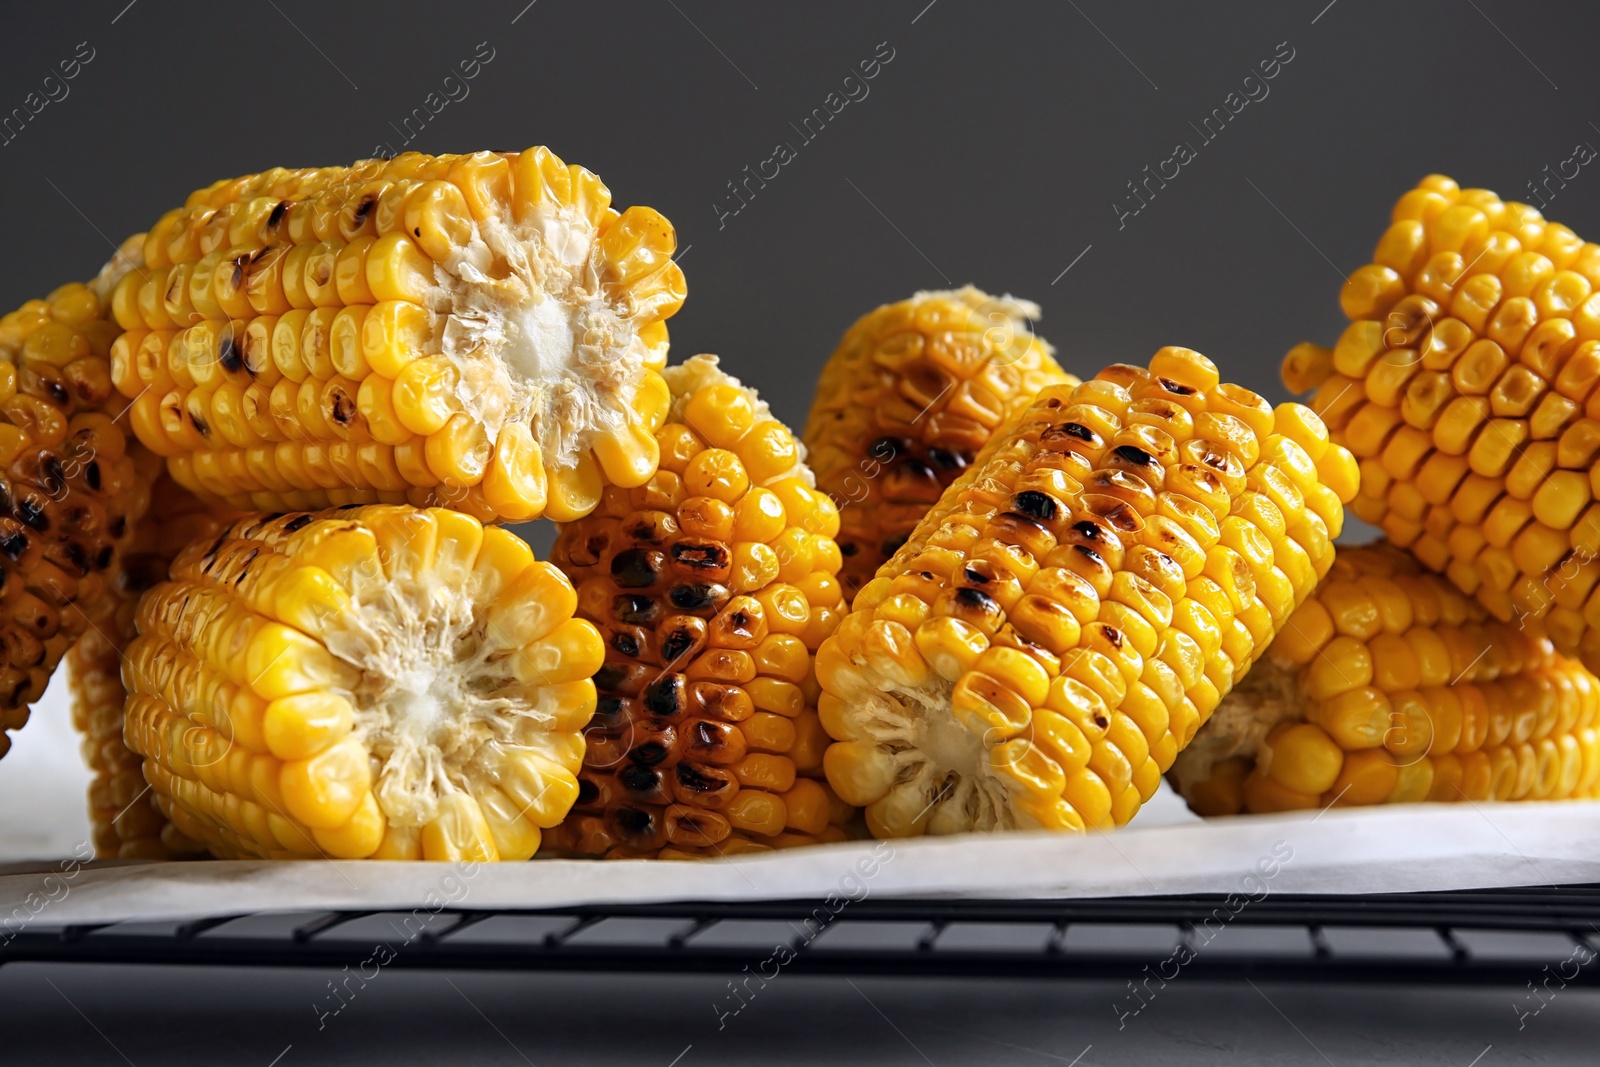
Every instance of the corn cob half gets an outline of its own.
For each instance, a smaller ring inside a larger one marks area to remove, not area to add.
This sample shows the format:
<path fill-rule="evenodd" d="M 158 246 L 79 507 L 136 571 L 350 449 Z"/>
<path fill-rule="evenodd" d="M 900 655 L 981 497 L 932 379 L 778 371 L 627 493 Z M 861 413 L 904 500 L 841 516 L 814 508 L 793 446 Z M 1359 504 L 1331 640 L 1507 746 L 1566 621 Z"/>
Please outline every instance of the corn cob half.
<path fill-rule="evenodd" d="M 1473 600 L 1390 544 L 1340 549 L 1334 566 L 1314 596 L 1296 611 L 1262 663 L 1235 689 L 1172 767 L 1171 780 L 1196 812 L 1211 815 L 1407 802 L 1560 799 L 1600 795 L 1600 683 L 1577 663 L 1557 653 L 1548 639 L 1494 619 Z"/>
<path fill-rule="evenodd" d="M 596 679 L 601 691 L 574 810 L 550 843 L 578 855 L 686 857 L 755 850 L 843 836 L 838 825 L 851 815 L 820 780 L 826 739 L 817 716 L 812 653 L 837 624 L 840 613 L 838 514 L 828 496 L 816 491 L 801 447 L 753 392 L 719 369 L 715 356 L 699 356 L 664 371 L 674 394 L 669 422 L 659 431 L 662 468 L 644 487 L 608 490 L 597 512 L 562 529 L 552 556 L 578 587 L 578 613 L 603 629 L 607 658 Z"/>
<path fill-rule="evenodd" d="M 0 318 L 0 756 L 11 747 L 6 731 L 21 728 L 67 649 L 85 630 L 90 615 L 104 609 L 108 575 L 115 572 L 117 551 L 149 503 L 149 471 L 141 478 L 128 451 L 124 429 L 116 420 L 127 404 L 113 389 L 107 356 L 118 330 L 109 313 L 109 295 L 122 278 L 138 271 L 138 238 L 134 238 L 91 283 L 67 285 Z"/>
<path fill-rule="evenodd" d="M 1082 386 L 1050 386 L 984 450 L 872 582 L 816 657 L 821 722 L 835 741 L 824 756 L 828 781 L 847 803 L 864 806 L 868 828 L 877 836 L 1030 828 L 1082 830 L 1124 824 L 1156 790 L 1161 774 L 1331 565 L 1344 501 L 1355 494 L 1356 465 L 1309 410 L 1291 403 L 1274 410 L 1256 394 L 1220 382 L 1213 363 L 1187 348 L 1163 348 L 1146 368 L 1117 364 Z"/>
<path fill-rule="evenodd" d="M 1322 414 L 1335 441 L 1348 446 L 1361 463 L 1361 489 L 1352 509 L 1504 620 L 1541 621 L 1557 649 L 1600 671 L 1600 463 L 1600 246 L 1584 242 L 1565 226 L 1546 222 L 1535 209 L 1434 174 L 1400 198 L 1371 263 L 1350 274 L 1339 299 L 1351 323 L 1332 350 L 1301 344 L 1285 358 L 1284 379 L 1293 390 L 1317 389 L 1312 405 Z"/>
<path fill-rule="evenodd" d="M 833 498 L 842 516 L 838 540 L 843 562 L 839 577 L 849 600 L 895 552 L 952 481 L 966 468 L 993 433 L 1046 385 L 1078 382 L 1059 368 L 1049 345 L 1033 333 L 1032 324 L 1039 316 L 1037 305 L 1010 297 L 994 298 L 970 286 L 952 292 L 919 292 L 909 299 L 879 307 L 853 324 L 822 371 L 804 437 L 819 487 Z"/>
<path fill-rule="evenodd" d="M 569 582 L 514 535 L 453 511 L 381 505 L 246 519 L 178 554 L 168 581 L 147 592 L 138 608 L 139 637 L 130 648 L 123 676 L 129 690 L 125 731 L 164 812 L 180 830 L 221 856 L 526 859 L 539 847 L 541 829 L 558 824 L 576 794 L 584 727 L 595 708 L 592 676 L 603 660 L 600 638 L 591 623 L 571 618 L 576 599 Z"/>
<path fill-rule="evenodd" d="M 161 460 L 134 442 L 132 446 L 141 479 L 152 484 L 150 494 L 153 519 L 136 524 L 131 539 L 121 552 L 108 593 L 89 614 L 89 627 L 66 654 L 72 690 L 72 718 L 81 738 L 81 751 L 93 777 L 87 794 L 93 842 L 98 859 L 168 859 L 203 854 L 203 846 L 180 832 L 163 815 L 143 774 L 141 759 L 124 742 L 124 716 L 127 694 L 121 678 L 124 651 L 137 635 L 135 616 L 140 594 L 165 579 L 176 552 L 193 541 L 214 539 L 224 522 L 161 472 Z"/>
<path fill-rule="evenodd" d="M 524 152 L 431 157 L 414 153 L 322 170 L 271 170 L 200 189 L 152 228 L 144 244 L 145 272 L 118 286 L 113 306 L 123 333 L 112 351 L 116 385 L 131 400 L 134 430 L 189 490 L 240 509 L 297 509 L 359 503 L 443 504 L 487 520 L 575 519 L 595 507 L 604 483 L 639 486 L 656 470 L 655 440 L 669 398 L 658 373 L 667 355 L 666 323 L 685 297 L 672 226 L 649 208 L 613 209 L 608 189 L 593 174 L 538 147 Z"/>

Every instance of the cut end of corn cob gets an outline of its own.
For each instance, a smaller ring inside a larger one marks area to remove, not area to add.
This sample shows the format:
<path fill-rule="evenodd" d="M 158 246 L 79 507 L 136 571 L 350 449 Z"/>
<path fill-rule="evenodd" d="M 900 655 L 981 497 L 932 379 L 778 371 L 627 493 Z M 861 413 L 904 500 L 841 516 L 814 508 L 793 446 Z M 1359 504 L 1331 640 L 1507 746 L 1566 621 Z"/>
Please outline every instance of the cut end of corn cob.
<path fill-rule="evenodd" d="M 111 319 L 108 291 L 137 266 L 137 238 L 130 240 L 93 283 L 67 285 L 0 318 L 0 756 L 11 746 L 6 731 L 21 728 L 68 647 L 86 630 L 87 616 L 100 612 L 119 549 L 148 504 L 154 464 L 138 469 L 117 419 L 127 403 L 114 391 L 106 357 L 119 329 Z"/>
<path fill-rule="evenodd" d="M 1443 802 L 1591 797 L 1600 791 L 1600 683 L 1577 663 L 1558 654 L 1548 639 L 1491 618 L 1484 609 L 1391 544 L 1340 549 L 1333 568 L 1314 596 L 1299 608 L 1262 662 L 1227 700 L 1173 767 L 1173 783 L 1199 814 L 1211 815 L 1426 801 Z"/>
<path fill-rule="evenodd" d="M 1600 669 L 1600 414 L 1600 245 L 1584 242 L 1565 226 L 1547 222 L 1535 209 L 1433 174 L 1399 199 L 1371 262 L 1350 274 L 1339 299 L 1351 322 L 1331 352 L 1302 344 L 1285 361 L 1284 378 L 1291 388 L 1316 388 L 1311 405 L 1323 416 L 1334 440 L 1348 447 L 1360 462 L 1361 487 L 1351 509 L 1505 621 L 1540 622 L 1558 650 Z"/>
<path fill-rule="evenodd" d="M 841 509 L 840 548 L 844 561 L 840 574 L 847 600 L 894 554 L 945 489 L 966 468 L 995 431 L 1048 384 L 1078 383 L 1057 365 L 1051 347 L 1032 332 L 1040 311 L 1035 304 L 1008 296 L 996 298 L 970 286 L 954 291 L 919 292 L 909 299 L 879 307 L 852 325 L 823 369 L 804 436 L 819 485 Z"/>
<path fill-rule="evenodd" d="M 658 433 L 662 467 L 643 487 L 608 489 L 596 513 L 562 528 L 552 557 L 578 588 L 578 614 L 600 626 L 606 647 L 596 718 L 589 728 L 577 802 L 564 824 L 549 836 L 550 847 L 567 854 L 675 858 L 724 855 L 841 838 L 851 813 L 820 779 L 826 738 L 817 715 L 812 654 L 840 617 L 838 510 L 816 489 L 801 446 L 754 392 L 720 369 L 714 356 L 697 356 L 664 372 L 673 392 L 669 420 Z"/>
<path fill-rule="evenodd" d="M 665 415 L 666 320 L 686 294 L 670 223 L 650 208 L 613 209 L 609 192 L 595 175 L 536 147 L 519 154 L 489 153 L 435 157 L 412 153 L 325 170 L 272 170 L 201 189 L 155 225 L 144 245 L 145 272 L 116 286 L 117 320 L 126 332 L 112 354 L 118 388 L 133 400 L 133 425 L 143 443 L 168 458 L 175 479 L 197 493 L 243 508 L 297 508 L 378 502 L 446 505 L 484 519 L 577 518 L 595 507 L 604 484 L 639 486 L 656 468 L 654 433 Z"/>
<path fill-rule="evenodd" d="M 604 653 L 594 626 L 571 617 L 577 599 L 565 578 L 512 534 L 447 510 L 373 506 L 241 520 L 215 539 L 185 548 L 172 567 L 172 580 L 146 594 L 124 676 L 131 692 L 125 733 L 172 822 L 222 856 L 316 856 L 400 859 L 527 859 L 539 847 L 541 830 L 558 824 L 575 797 L 583 747 L 581 732 L 595 708 L 594 674 Z"/>
<path fill-rule="evenodd" d="M 1292 403 L 1275 409 L 1246 389 L 1219 383 L 1215 365 L 1190 349 L 1164 348 L 1143 368 L 1117 364 L 1082 386 L 1050 386 L 978 456 L 854 603 L 853 611 L 817 654 L 821 721 L 835 741 L 824 758 L 829 782 L 844 802 L 864 806 L 867 826 L 877 836 L 1027 828 L 1078 830 L 1123 824 L 1153 794 L 1164 771 L 1331 564 L 1344 501 L 1355 493 L 1353 462 L 1308 410 Z"/>

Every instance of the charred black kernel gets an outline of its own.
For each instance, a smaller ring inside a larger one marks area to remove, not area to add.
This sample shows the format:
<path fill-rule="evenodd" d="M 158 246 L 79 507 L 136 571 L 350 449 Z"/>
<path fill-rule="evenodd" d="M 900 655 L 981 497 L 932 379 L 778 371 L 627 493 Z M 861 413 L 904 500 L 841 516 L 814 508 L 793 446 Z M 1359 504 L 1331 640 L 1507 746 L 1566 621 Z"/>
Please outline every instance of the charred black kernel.
<path fill-rule="evenodd" d="M 110 564 L 114 556 L 114 548 L 109 545 L 103 547 L 97 555 L 94 562 L 95 569 L 106 569 Z"/>
<path fill-rule="evenodd" d="M 357 406 L 355 400 L 346 392 L 340 391 L 335 394 L 331 406 L 331 414 L 336 423 L 342 426 L 348 426 L 353 422 L 357 414 Z"/>
<path fill-rule="evenodd" d="M 239 573 L 236 578 L 234 584 L 237 585 L 243 581 L 248 574 L 248 569 L 250 565 L 260 554 L 260 549 L 253 548 L 249 552 L 237 565 L 239 568 Z"/>
<path fill-rule="evenodd" d="M 652 766 L 659 763 L 667 757 L 668 751 L 665 745 L 657 741 L 650 741 L 634 747 L 629 753 L 629 758 L 639 765 Z"/>
<path fill-rule="evenodd" d="M 26 536 L 19 531 L 12 531 L 0 536 L 0 552 L 15 562 L 27 551 L 28 543 Z"/>
<path fill-rule="evenodd" d="M 15 516 L 19 521 L 38 532 L 42 532 L 48 529 L 49 522 L 44 505 L 30 498 L 25 498 L 16 505 Z"/>
<path fill-rule="evenodd" d="M 616 689 L 623 685 L 627 679 L 627 669 L 623 665 L 607 663 L 601 666 L 596 672 L 593 678 L 595 685 L 601 689 Z"/>
<path fill-rule="evenodd" d="M 677 780 L 680 787 L 691 793 L 708 793 L 725 786 L 727 782 L 702 773 L 690 763 L 679 763 L 675 769 Z"/>
<path fill-rule="evenodd" d="M 363 226 L 368 216 L 375 206 L 377 198 L 369 194 L 356 207 L 353 214 L 353 228 L 358 229 Z"/>
<path fill-rule="evenodd" d="M 244 360 L 230 329 L 220 335 L 218 346 L 218 360 L 222 367 L 230 373 L 236 373 L 244 368 Z"/>
<path fill-rule="evenodd" d="M 613 649 L 624 656 L 635 657 L 639 654 L 639 644 L 633 635 L 623 632 L 618 632 L 613 637 L 611 643 Z"/>
<path fill-rule="evenodd" d="M 586 806 L 592 804 L 598 799 L 600 791 L 598 785 L 588 777 L 579 778 L 577 797 L 575 803 L 579 806 Z"/>
<path fill-rule="evenodd" d="M 692 649 L 696 642 L 696 635 L 693 631 L 686 628 L 679 628 L 667 634 L 661 643 L 661 656 L 664 663 L 673 664 Z"/>
<path fill-rule="evenodd" d="M 633 624 L 640 624 L 652 622 L 657 612 L 656 601 L 650 597 L 633 594 L 620 594 L 614 597 L 612 607 L 613 617 L 622 622 Z"/>
<path fill-rule="evenodd" d="M 63 383 L 53 380 L 47 380 L 42 386 L 52 402 L 59 406 L 65 406 L 71 401 L 71 395 Z"/>
<path fill-rule="evenodd" d="M 44 488 L 50 495 L 58 497 L 66 490 L 67 478 L 64 466 L 57 456 L 51 454 L 44 457 L 41 464 L 44 476 Z"/>
<path fill-rule="evenodd" d="M 1075 422 L 1063 423 L 1059 428 L 1061 432 L 1086 442 L 1094 442 L 1098 437 L 1093 430 Z"/>
<path fill-rule="evenodd" d="M 126 516 L 118 515 L 112 519 L 108 527 L 108 531 L 113 539 L 119 539 L 125 535 L 127 524 Z"/>
<path fill-rule="evenodd" d="M 895 555 L 906 542 L 911 534 L 908 532 L 887 537 L 881 542 L 880 549 L 886 557 Z"/>
<path fill-rule="evenodd" d="M 1056 518 L 1059 510 L 1056 500 L 1047 494 L 1036 490 L 1028 490 L 1014 495 L 1013 506 L 1017 512 L 1039 521 L 1051 521 Z"/>
<path fill-rule="evenodd" d="M 103 483 L 103 478 L 101 468 L 96 460 L 91 460 L 85 465 L 84 472 L 85 482 L 92 491 L 99 491 Z"/>
<path fill-rule="evenodd" d="M 1158 377 L 1158 381 L 1163 388 L 1169 392 L 1179 395 L 1193 395 L 1198 391 L 1192 388 L 1162 377 Z"/>
<path fill-rule="evenodd" d="M 956 471 L 964 469 L 970 463 L 970 458 L 964 454 L 937 447 L 930 447 L 928 451 L 928 456 L 932 463 L 947 471 Z"/>
<path fill-rule="evenodd" d="M 284 524 L 283 529 L 284 533 L 293 533 L 303 528 L 311 523 L 314 517 L 308 513 L 299 515 Z"/>
<path fill-rule="evenodd" d="M 980 585 L 988 584 L 991 580 L 991 576 L 986 575 L 969 567 L 963 571 L 966 580 L 975 584 Z"/>
<path fill-rule="evenodd" d="M 988 594 L 980 590 L 969 587 L 963 587 L 955 591 L 954 598 L 957 604 L 963 607 L 980 611 L 989 614 L 998 614 L 1000 610 L 998 602 Z"/>
<path fill-rule="evenodd" d="M 609 693 L 598 697 L 595 711 L 591 724 L 594 729 L 606 730 L 621 725 L 627 709 L 627 703 L 625 698 Z"/>
<path fill-rule="evenodd" d="M 1097 566 L 1104 565 L 1104 559 L 1100 554 L 1088 546 L 1080 545 L 1074 545 L 1074 549 L 1086 557 Z"/>
<path fill-rule="evenodd" d="M 597 534 L 591 536 L 585 543 L 585 548 L 589 555 L 597 558 L 602 555 L 609 542 L 609 538 L 603 534 Z"/>
<path fill-rule="evenodd" d="M 237 257 L 232 260 L 233 270 L 231 281 L 232 288 L 237 291 L 244 287 L 247 270 L 252 258 L 248 253 Z"/>
<path fill-rule="evenodd" d="M 1084 520 L 1074 524 L 1072 528 L 1074 532 L 1091 541 L 1100 542 L 1105 541 L 1107 531 L 1097 523 L 1088 520 Z"/>
<path fill-rule="evenodd" d="M 80 576 L 87 575 L 90 569 L 87 551 L 82 544 L 76 541 L 67 542 L 64 550 L 68 560 Z"/>
<path fill-rule="evenodd" d="M 1123 445 L 1115 447 L 1114 451 L 1117 456 L 1127 462 L 1136 466 L 1149 467 L 1155 466 L 1155 461 L 1153 456 L 1142 448 L 1132 445 Z"/>
<path fill-rule="evenodd" d="M 267 228 L 275 228 L 280 224 L 290 206 L 288 201 L 280 201 L 280 202 L 274 206 L 267 219 L 266 224 Z"/>
<path fill-rule="evenodd" d="M 635 808 L 618 808 L 611 815 L 616 826 L 627 835 L 637 837 L 647 836 L 652 833 L 654 825 L 654 816 L 649 812 Z"/>
<path fill-rule="evenodd" d="M 671 553 L 674 562 L 686 567 L 701 569 L 718 569 L 728 565 L 729 557 L 726 547 L 720 544 L 680 541 L 672 546 Z"/>
<path fill-rule="evenodd" d="M 840 555 L 847 558 L 853 557 L 859 553 L 859 546 L 853 541 L 841 541 L 839 544 Z"/>
<path fill-rule="evenodd" d="M 1102 712 L 1096 712 L 1093 717 L 1093 721 L 1095 725 L 1103 729 L 1108 728 L 1110 723 L 1109 718 Z"/>
<path fill-rule="evenodd" d="M 649 767 L 638 764 L 624 766 L 617 774 L 618 781 L 628 790 L 635 793 L 654 793 L 659 787 L 659 773 Z"/>
<path fill-rule="evenodd" d="M 1124 643 L 1123 635 L 1119 630 L 1111 626 L 1107 625 L 1101 629 L 1108 641 L 1114 648 L 1121 649 Z"/>
<path fill-rule="evenodd" d="M 673 587 L 669 592 L 668 597 L 673 606 L 681 610 L 690 611 L 701 610 L 712 607 L 727 597 L 727 589 L 718 583 L 692 583 Z"/>
<path fill-rule="evenodd" d="M 697 748 L 706 749 L 715 749 L 723 746 L 723 734 L 714 723 L 702 721 L 695 724 L 693 732 L 693 743 Z"/>
<path fill-rule="evenodd" d="M 678 715 L 684 708 L 686 701 L 686 685 L 684 677 L 680 674 L 671 674 L 657 680 L 646 687 L 643 697 L 644 707 L 651 715 L 660 718 L 668 718 Z"/>
<path fill-rule="evenodd" d="M 651 553 L 639 548 L 631 548 L 617 554 L 613 559 L 610 568 L 611 576 L 624 588 L 640 588 L 649 586 L 656 580 L 657 574 L 656 564 Z"/>

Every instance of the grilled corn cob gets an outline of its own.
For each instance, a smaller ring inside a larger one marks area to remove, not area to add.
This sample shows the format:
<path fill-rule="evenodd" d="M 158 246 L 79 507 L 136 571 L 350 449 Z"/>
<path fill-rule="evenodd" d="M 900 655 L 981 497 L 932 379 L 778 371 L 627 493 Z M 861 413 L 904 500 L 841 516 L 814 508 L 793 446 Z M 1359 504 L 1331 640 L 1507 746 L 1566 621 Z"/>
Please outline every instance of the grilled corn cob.
<path fill-rule="evenodd" d="M 137 477 L 123 428 L 114 421 L 127 403 L 113 389 L 106 356 L 119 330 L 109 317 L 109 294 L 121 279 L 137 269 L 137 239 L 129 242 L 92 283 L 67 285 L 0 318 L 0 756 L 11 747 L 6 731 L 21 728 L 65 652 L 86 628 L 85 610 L 98 611 L 120 545 L 148 504 L 149 480 Z"/>
<path fill-rule="evenodd" d="M 820 488 L 833 498 L 842 515 L 838 542 L 844 562 L 839 575 L 848 601 L 891 557 L 947 487 L 967 466 L 996 429 L 1048 384 L 1078 382 L 1055 363 L 1050 346 L 1031 332 L 1039 313 L 1035 304 L 1007 297 L 996 299 L 970 286 L 954 292 L 919 292 L 908 300 L 880 307 L 854 323 L 822 371 L 803 439 Z"/>
<path fill-rule="evenodd" d="M 1491 618 L 1483 608 L 1394 546 L 1382 544 L 1339 550 L 1333 569 L 1314 596 L 1297 610 L 1267 656 L 1231 694 L 1173 766 L 1172 781 L 1197 812 L 1208 815 L 1419 801 L 1558 799 L 1600 795 L 1600 683 L 1577 663 L 1557 653 L 1548 639 Z"/>
<path fill-rule="evenodd" d="M 1593 595 L 1600 577 L 1600 390 L 1600 248 L 1522 204 L 1434 175 L 1401 197 L 1371 262 L 1350 275 L 1339 300 L 1351 323 L 1332 350 L 1301 344 L 1285 360 L 1284 378 L 1293 390 L 1318 389 L 1312 404 L 1323 416 L 1334 439 L 1350 448 L 1361 463 L 1361 490 L 1352 510 L 1480 601 L 1498 620 L 1540 621 L 1558 650 L 1600 671 L 1600 597 Z"/>
<path fill-rule="evenodd" d="M 180 552 L 170 580 L 146 593 L 138 607 L 139 636 L 129 650 L 123 676 L 130 692 L 124 730 L 168 819 L 220 856 L 526 859 L 538 848 L 541 828 L 557 825 L 575 796 L 583 746 L 581 730 L 594 710 L 594 675 L 604 654 L 596 628 L 572 617 L 576 594 L 554 566 L 536 562 L 521 539 L 454 511 L 381 506 L 251 518 Z"/>
<path fill-rule="evenodd" d="M 126 746 L 122 735 L 127 694 L 121 679 L 123 651 L 136 637 L 135 612 L 140 594 L 166 577 L 170 563 L 180 549 L 195 540 L 213 540 L 223 523 L 191 495 L 161 474 L 161 459 L 135 443 L 132 447 L 141 480 L 151 483 L 151 510 L 160 520 L 140 522 L 121 553 L 109 592 L 89 615 L 89 627 L 67 653 L 72 693 L 72 718 L 81 736 L 82 754 L 93 776 L 88 795 L 93 844 L 98 858 L 147 859 L 177 858 L 201 853 L 204 847 L 177 830 L 160 811 L 143 774 L 140 757 Z"/>
<path fill-rule="evenodd" d="M 1213 363 L 1187 348 L 1163 348 L 1145 368 L 1117 364 L 1082 386 L 1050 386 L 990 443 L 872 582 L 816 657 L 821 722 L 835 741 L 824 756 L 828 780 L 844 802 L 864 806 L 868 828 L 877 836 L 1020 828 L 1082 829 L 1124 824 L 1156 790 L 1161 774 L 1331 565 L 1343 505 L 1355 493 L 1356 465 L 1308 409 L 1289 403 L 1274 410 L 1256 394 L 1220 382 Z"/>
<path fill-rule="evenodd" d="M 593 174 L 537 147 L 524 152 L 431 157 L 415 153 L 323 170 L 271 170 L 200 189 L 152 228 L 143 246 L 147 269 L 119 285 L 112 305 L 123 333 L 112 350 L 116 386 L 133 401 L 132 424 L 141 441 L 166 458 L 175 480 L 195 493 L 243 509 L 294 509 L 373 502 L 447 505 L 485 520 L 575 519 L 596 506 L 603 484 L 641 485 L 656 469 L 655 438 L 669 399 L 658 372 L 667 355 L 665 322 L 685 297 L 682 273 L 670 259 L 676 241 L 670 223 L 650 208 L 612 209 L 608 190 Z"/>
<path fill-rule="evenodd" d="M 745 851 L 843 836 L 834 825 L 850 815 L 819 780 L 825 737 L 816 714 L 812 653 L 837 624 L 840 612 L 838 513 L 826 495 L 816 491 L 800 446 L 755 394 L 718 368 L 715 357 L 699 356 L 664 371 L 674 394 L 669 422 L 660 430 L 661 470 L 642 488 L 609 490 L 596 513 L 562 529 L 552 556 L 578 588 L 578 613 L 603 628 L 607 660 L 595 678 L 601 690 L 576 805 L 550 843 L 572 854 L 676 857 Z"/>

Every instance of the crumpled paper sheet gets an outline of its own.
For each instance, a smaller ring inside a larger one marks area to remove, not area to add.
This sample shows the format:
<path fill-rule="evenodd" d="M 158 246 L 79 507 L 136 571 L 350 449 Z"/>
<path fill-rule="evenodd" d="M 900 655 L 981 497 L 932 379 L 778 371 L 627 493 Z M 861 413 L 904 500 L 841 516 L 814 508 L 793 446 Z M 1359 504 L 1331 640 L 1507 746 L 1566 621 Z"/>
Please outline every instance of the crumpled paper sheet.
<path fill-rule="evenodd" d="M 1241 817 L 1083 835 L 1012 834 L 844 844 L 703 862 L 613 861 L 539 861 L 504 865 L 333 861 L 148 863 L 77 866 L 69 861 L 0 867 L 0 919 L 22 913 L 40 927 L 294 910 L 403 910 L 444 905 L 461 909 L 550 908 L 579 904 L 861 897 L 1050 898 L 1246 892 L 1355 894 L 1600 882 L 1600 801 L 1551 803 L 1422 805 Z"/>

